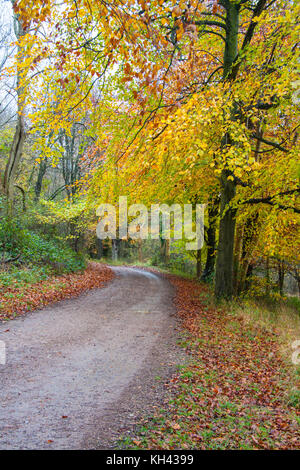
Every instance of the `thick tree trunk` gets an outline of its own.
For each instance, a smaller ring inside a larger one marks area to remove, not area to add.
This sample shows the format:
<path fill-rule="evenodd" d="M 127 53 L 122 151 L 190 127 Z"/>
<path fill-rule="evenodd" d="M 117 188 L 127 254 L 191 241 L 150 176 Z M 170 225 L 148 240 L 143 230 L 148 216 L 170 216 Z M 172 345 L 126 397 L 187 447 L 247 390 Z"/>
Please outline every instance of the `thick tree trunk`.
<path fill-rule="evenodd" d="M 222 182 L 221 203 L 221 217 L 219 229 L 219 239 L 217 261 L 216 268 L 215 291 L 215 295 L 217 299 L 223 298 L 230 299 L 233 293 L 233 252 L 234 244 L 235 222 L 235 215 L 236 211 L 230 207 L 230 204 L 235 195 L 235 186 L 234 182 L 228 180 L 229 172 L 223 169 L 221 178 Z"/>
<path fill-rule="evenodd" d="M 233 253 L 234 245 L 235 223 L 236 223 L 235 216 L 236 211 L 229 206 L 235 195 L 236 189 L 236 185 L 234 181 L 228 180 L 228 176 L 232 177 L 232 173 L 225 166 L 222 171 L 221 178 L 221 216 L 219 228 L 219 241 L 216 268 L 215 291 L 215 295 L 217 299 L 223 298 L 230 299 L 233 293 L 233 264 L 234 258 Z M 230 81 L 234 80 L 232 73 L 232 67 L 237 56 L 238 52 L 238 36 L 239 22 L 240 4 L 236 2 L 227 1 L 222 3 L 226 9 L 226 32 L 224 56 L 224 64 L 223 77 L 224 81 Z M 223 138 L 222 147 L 233 146 L 236 144 L 230 141 L 230 137 L 227 133 Z M 236 120 L 236 106 L 233 106 L 232 113 L 232 120 Z"/>

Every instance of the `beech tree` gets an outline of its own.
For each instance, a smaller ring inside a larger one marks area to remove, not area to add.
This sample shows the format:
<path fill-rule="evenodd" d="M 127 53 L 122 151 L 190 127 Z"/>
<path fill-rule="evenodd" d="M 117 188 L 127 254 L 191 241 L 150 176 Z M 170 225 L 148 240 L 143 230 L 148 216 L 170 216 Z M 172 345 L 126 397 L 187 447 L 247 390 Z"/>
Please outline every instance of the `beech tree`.
<path fill-rule="evenodd" d="M 8 200 L 8 204 L 10 207 L 13 196 L 15 185 L 15 176 L 21 160 L 25 137 L 24 106 L 24 87 L 21 81 L 21 65 L 23 58 L 23 49 L 20 45 L 17 47 L 16 58 L 16 66 L 14 70 L 16 77 L 16 84 L 15 88 L 17 97 L 17 114 L 15 131 L 12 144 L 7 161 L 4 174 L 1 179 L 1 190 Z M 17 41 L 19 41 L 24 37 L 25 32 L 22 18 L 16 13 L 14 16 L 14 30 Z M 12 5 L 15 6 L 15 0 L 11 0 Z"/>

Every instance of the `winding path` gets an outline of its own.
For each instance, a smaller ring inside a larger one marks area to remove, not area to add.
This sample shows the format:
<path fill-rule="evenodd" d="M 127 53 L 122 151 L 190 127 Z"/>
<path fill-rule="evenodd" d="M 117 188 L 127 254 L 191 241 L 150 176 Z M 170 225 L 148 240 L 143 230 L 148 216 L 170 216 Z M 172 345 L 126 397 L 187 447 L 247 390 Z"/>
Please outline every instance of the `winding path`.
<path fill-rule="evenodd" d="M 0 366 L 0 449 L 67 449 L 108 448 L 112 443 L 149 404 L 154 405 L 161 392 L 155 388 L 155 376 L 169 373 L 177 358 L 175 323 L 172 301 L 173 291 L 168 282 L 155 274 L 133 268 L 121 267 L 115 269 L 116 277 L 106 288 L 93 290 L 75 299 L 63 301 L 0 326 L 0 340 L 5 341 L 7 350 L 7 364 Z"/>

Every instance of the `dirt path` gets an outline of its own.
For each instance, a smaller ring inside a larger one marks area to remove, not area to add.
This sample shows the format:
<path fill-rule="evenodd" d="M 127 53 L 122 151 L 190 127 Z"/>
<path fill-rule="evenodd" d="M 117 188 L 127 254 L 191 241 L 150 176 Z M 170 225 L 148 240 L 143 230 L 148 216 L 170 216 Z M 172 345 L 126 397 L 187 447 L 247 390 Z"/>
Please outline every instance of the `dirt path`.
<path fill-rule="evenodd" d="M 117 276 L 106 288 L 92 291 L 75 299 L 61 302 L 0 326 L 0 340 L 5 341 L 7 350 L 7 362 L 5 366 L 0 365 L 0 449 L 63 449 L 108 448 L 113 446 L 115 439 L 129 428 L 139 415 L 160 402 L 162 395 L 162 382 L 156 376 L 165 377 L 173 370 L 173 364 L 178 362 L 180 351 L 176 344 L 176 325 L 172 303 L 173 291 L 167 281 L 151 273 L 133 268 L 114 268 Z"/>

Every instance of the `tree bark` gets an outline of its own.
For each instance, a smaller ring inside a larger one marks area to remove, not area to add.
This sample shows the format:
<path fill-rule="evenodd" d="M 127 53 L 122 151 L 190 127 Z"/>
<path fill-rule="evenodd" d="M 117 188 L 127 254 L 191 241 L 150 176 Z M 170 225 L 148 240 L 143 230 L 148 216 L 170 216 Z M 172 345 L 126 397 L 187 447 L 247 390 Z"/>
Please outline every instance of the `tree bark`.
<path fill-rule="evenodd" d="M 199 279 L 201 278 L 202 268 L 202 249 L 198 249 L 197 251 L 196 264 L 196 271 L 197 279 Z"/>
<path fill-rule="evenodd" d="M 98 259 L 102 259 L 103 255 L 103 242 L 102 240 L 97 238 L 97 253 Z"/>
<path fill-rule="evenodd" d="M 246 280 L 249 276 L 249 272 L 251 272 L 251 264 L 253 256 L 253 252 L 258 239 L 260 228 L 260 222 L 258 216 L 258 211 L 256 213 L 248 217 L 244 227 L 242 249 L 242 254 L 240 262 L 238 279 L 237 282 L 237 294 L 239 294 L 246 289 Z"/>
<path fill-rule="evenodd" d="M 285 269 L 284 262 L 279 260 L 278 263 L 278 287 L 280 295 L 283 296 L 283 290 L 285 274 Z"/>
<path fill-rule="evenodd" d="M 24 102 L 23 89 L 20 85 L 20 68 L 19 66 L 22 59 L 21 54 L 17 61 L 17 77 L 16 81 L 17 103 L 17 121 L 13 141 L 8 160 L 6 164 L 2 187 L 2 192 L 6 195 L 8 203 L 8 207 L 11 208 L 14 191 L 14 186 L 16 174 L 22 155 L 25 138 L 25 129 L 23 111 Z M 25 33 L 22 24 L 18 17 L 15 16 L 15 33 L 18 41 Z M 18 45 L 18 54 L 22 53 L 20 48 Z M 13 0 L 11 4 L 15 4 Z"/>
<path fill-rule="evenodd" d="M 138 242 L 138 257 L 140 264 L 143 260 L 143 256 L 142 245 L 142 239 L 139 239 Z"/>
<path fill-rule="evenodd" d="M 112 239 L 112 259 L 113 261 L 117 261 L 119 257 L 119 252 L 120 240 L 118 239 Z"/>
<path fill-rule="evenodd" d="M 266 259 L 266 296 L 269 297 L 270 295 L 270 270 L 269 255 Z"/>
<path fill-rule="evenodd" d="M 217 299 L 223 298 L 230 299 L 233 294 L 233 250 L 234 246 L 235 220 L 236 211 L 230 207 L 230 204 L 235 195 L 236 188 L 234 182 L 228 180 L 229 172 L 223 169 L 221 180 L 222 184 L 221 201 L 221 218 L 219 228 L 219 239 L 217 259 L 216 269 L 215 290 L 215 295 Z"/>
<path fill-rule="evenodd" d="M 212 202 L 208 209 L 208 228 L 206 234 L 206 238 L 207 252 L 205 266 L 202 274 L 201 281 L 208 282 L 211 278 L 214 272 L 216 255 L 216 219 L 218 215 L 220 202 L 219 197 L 216 197 Z"/>
<path fill-rule="evenodd" d="M 236 228 L 236 233 L 234 247 L 234 255 L 233 276 L 233 290 L 235 295 L 239 294 L 238 293 L 239 286 L 240 266 L 242 255 L 242 247 L 243 241 L 244 229 L 243 225 L 239 224 Z"/>
<path fill-rule="evenodd" d="M 236 182 L 227 179 L 232 176 L 231 172 L 226 167 L 222 169 L 221 178 L 221 216 L 219 228 L 219 241 L 216 266 L 215 295 L 217 299 L 225 298 L 230 299 L 233 293 L 233 265 L 234 255 L 233 257 L 235 225 L 236 222 L 235 217 L 236 212 L 230 205 L 236 193 Z M 238 54 L 238 35 L 240 4 L 229 1 L 224 1 L 223 4 L 226 10 L 226 32 L 224 56 L 224 65 L 223 78 L 225 82 L 234 79 L 231 75 L 234 62 Z M 229 136 L 225 135 L 221 146 L 235 145 L 230 140 Z M 236 110 L 233 106 L 232 115 L 232 120 L 236 119 Z"/>
<path fill-rule="evenodd" d="M 46 160 L 42 160 L 40 163 L 39 167 L 37 180 L 34 188 L 35 194 L 35 201 L 37 201 L 39 200 L 42 188 L 43 179 L 45 175 L 47 168 L 47 162 Z"/>

